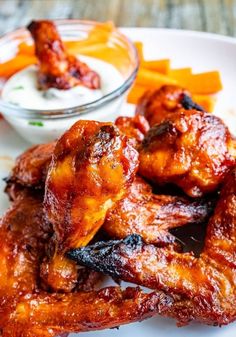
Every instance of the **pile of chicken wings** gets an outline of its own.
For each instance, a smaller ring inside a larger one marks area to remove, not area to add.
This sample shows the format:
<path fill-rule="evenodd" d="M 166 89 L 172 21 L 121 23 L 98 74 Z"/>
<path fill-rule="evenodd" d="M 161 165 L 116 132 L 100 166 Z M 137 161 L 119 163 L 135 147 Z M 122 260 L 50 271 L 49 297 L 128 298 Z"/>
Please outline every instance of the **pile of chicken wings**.
<path fill-rule="evenodd" d="M 0 336 L 5 337 L 45 337 L 66 336 L 71 332 L 80 332 L 111 328 L 148 318 L 158 314 L 175 318 L 180 326 L 193 320 L 212 325 L 224 325 L 236 320 L 236 141 L 220 118 L 206 112 L 192 100 L 190 93 L 180 87 L 166 86 L 156 90 L 148 91 L 140 100 L 134 117 L 120 117 L 113 123 L 79 120 L 55 142 L 33 146 L 17 158 L 15 165 L 6 181 L 6 191 L 12 204 L 0 221 Z M 53 87 L 65 90 L 76 85 L 84 85 L 90 88 L 99 88 L 100 77 L 85 64 L 67 53 L 54 24 L 48 20 L 30 23 L 28 28 L 34 38 L 36 54 L 39 61 L 38 85 L 41 90 Z M 99 289 L 104 275 L 110 275 L 116 281 L 128 281 L 137 285 L 123 289 L 119 286 Z M 182 229 L 182 238 L 187 239 L 190 227 L 203 238 L 202 242 L 195 238 L 200 247 L 194 252 L 178 235 L 178 230 Z M 145 293 L 139 286 L 152 289 Z"/>
<path fill-rule="evenodd" d="M 134 117 L 119 117 L 114 124 L 79 120 L 57 141 L 32 147 L 17 158 L 15 165 L 7 180 L 6 192 L 11 200 L 11 206 L 1 220 L 0 233 L 1 240 L 0 261 L 0 327 L 2 337 L 41 337 L 64 336 L 68 333 L 110 328 L 147 318 L 157 314 L 175 318 L 180 326 L 193 320 L 212 325 L 225 325 L 235 320 L 236 282 L 236 142 L 221 119 L 204 111 L 192 102 L 190 94 L 179 88 L 168 86 L 144 95 L 141 99 Z M 177 228 L 186 228 L 190 225 L 205 235 L 202 250 L 198 253 L 189 250 L 172 231 Z M 149 288 L 151 292 L 144 292 L 138 287 L 129 287 L 123 290 L 118 286 L 97 290 L 104 274 L 112 276 L 115 280 L 126 281 Z"/>

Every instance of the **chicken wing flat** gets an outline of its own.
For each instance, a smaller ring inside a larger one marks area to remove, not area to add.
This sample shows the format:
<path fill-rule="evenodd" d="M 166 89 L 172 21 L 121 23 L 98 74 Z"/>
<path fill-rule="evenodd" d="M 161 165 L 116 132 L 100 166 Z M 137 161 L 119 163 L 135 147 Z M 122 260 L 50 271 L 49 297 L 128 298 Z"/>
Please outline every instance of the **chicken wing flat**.
<path fill-rule="evenodd" d="M 203 111 L 203 108 L 194 102 L 192 101 L 191 94 L 186 90 L 178 86 L 171 85 L 167 85 L 155 90 L 148 90 L 140 99 L 136 108 L 136 115 L 141 115 L 145 117 L 151 126 L 156 124 L 160 124 L 165 119 L 168 114 L 172 114 L 176 112 L 180 109 L 184 109 L 188 110 L 193 109 Z"/>
<path fill-rule="evenodd" d="M 191 253 L 179 253 L 173 249 L 167 248 L 158 248 L 152 245 L 145 245 L 140 236 L 134 235 L 120 241 L 104 243 L 98 243 L 92 247 L 86 247 L 69 252 L 68 256 L 79 262 L 117 278 L 143 285 L 150 288 L 163 290 L 173 297 L 173 304 L 168 314 L 178 320 L 181 324 L 185 324 L 192 320 L 214 325 L 222 325 L 230 323 L 236 319 L 236 265 L 235 260 L 236 246 L 236 168 L 228 176 L 225 182 L 218 202 L 215 211 L 208 224 L 204 249 L 198 259 Z"/>
<path fill-rule="evenodd" d="M 129 288 L 122 290 L 117 287 L 108 287 L 96 292 L 84 292 L 69 294 L 47 294 L 33 295 L 28 298 L 23 298 L 12 315 L 11 323 L 6 328 L 3 337 L 49 337 L 56 336 L 64 332 L 79 332 L 99 330 L 116 327 L 120 325 L 142 320 L 153 316 L 159 313 L 165 313 L 170 305 L 172 301 L 170 297 L 162 293 L 157 293 L 143 294 L 139 288 Z"/>
<path fill-rule="evenodd" d="M 34 40 L 36 53 L 39 63 L 39 72 L 38 77 L 39 87 L 42 89 L 54 88 L 66 90 L 78 85 L 83 85 L 91 89 L 96 89 L 100 87 L 100 77 L 95 71 L 91 70 L 88 66 L 73 55 L 69 55 L 66 51 L 62 41 L 55 25 L 52 21 L 43 20 L 39 21 L 32 21 L 28 27 L 29 30 Z"/>
<path fill-rule="evenodd" d="M 235 165 L 236 151 L 235 141 L 232 137 L 228 129 L 221 119 L 211 114 L 195 110 L 183 110 L 171 115 L 162 123 L 151 128 L 145 137 L 139 149 L 139 161 L 140 159 L 139 171 L 140 175 L 158 184 L 172 183 L 182 188 L 186 194 L 192 197 L 201 197 L 203 194 L 215 191 L 231 168 Z"/>
<path fill-rule="evenodd" d="M 54 337 L 65 333 L 86 331 L 116 327 L 119 325 L 142 320 L 158 313 L 166 311 L 171 302 L 171 298 L 163 293 L 156 293 L 144 294 L 139 288 L 128 288 L 124 290 L 114 287 L 105 288 L 99 291 L 82 292 L 67 294 L 54 294 L 45 292 L 41 288 L 39 273 L 40 262 L 45 253 L 45 245 L 52 233 L 52 227 L 43 221 L 42 195 L 26 189 L 21 191 L 9 210 L 1 220 L 0 229 L 1 248 L 0 253 L 0 329 L 2 337 Z"/>
<path fill-rule="evenodd" d="M 129 138 L 131 142 L 133 147 L 137 148 L 138 144 L 139 146 L 143 140 L 145 135 L 148 131 L 150 127 L 148 121 L 144 118 L 146 117 L 139 115 L 137 115 L 133 117 L 129 117 L 121 116 L 116 119 L 115 124 L 119 129 L 121 133 L 125 135 Z"/>
<path fill-rule="evenodd" d="M 64 252 L 71 247 L 77 247 L 85 245 L 89 242 L 104 223 L 107 211 L 119 200 L 123 197 L 129 184 L 133 181 L 137 170 L 138 162 L 138 153 L 129 143 L 128 139 L 120 133 L 118 128 L 113 123 L 102 123 L 91 121 L 79 121 L 59 139 L 56 145 L 47 177 L 44 203 L 45 211 L 48 220 L 53 226 L 55 233 L 52 243 L 53 247 L 52 258 L 49 264 L 45 264 L 42 268 L 42 278 L 54 289 L 64 289 L 71 290 L 77 279 L 76 269 L 72 262 L 64 258 Z"/>
<path fill-rule="evenodd" d="M 151 243 L 161 245 L 174 242 L 175 238 L 168 230 L 172 228 L 179 227 L 191 223 L 199 224 L 205 222 L 208 218 L 213 208 L 213 204 L 211 201 L 201 200 L 193 201 L 183 197 L 164 195 L 157 195 L 152 193 L 151 186 L 139 177 L 136 178 L 127 191 L 127 196 L 116 203 L 112 209 L 107 214 L 103 228 L 111 238 L 121 239 L 131 234 L 138 234 L 142 236 L 143 240 L 147 243 Z"/>

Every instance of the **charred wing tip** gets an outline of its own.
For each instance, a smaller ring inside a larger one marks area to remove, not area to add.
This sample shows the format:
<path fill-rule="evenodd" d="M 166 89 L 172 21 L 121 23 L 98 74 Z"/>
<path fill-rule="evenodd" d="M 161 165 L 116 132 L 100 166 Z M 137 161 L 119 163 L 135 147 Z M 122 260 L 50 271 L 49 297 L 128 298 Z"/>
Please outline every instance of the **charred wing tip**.
<path fill-rule="evenodd" d="M 181 103 L 184 109 L 188 110 L 195 109 L 195 110 L 204 112 L 204 111 L 203 107 L 194 102 L 191 97 L 186 94 L 183 94 L 182 96 Z"/>
<path fill-rule="evenodd" d="M 123 243 L 128 247 L 131 249 L 136 249 L 136 248 L 141 246 L 143 243 L 142 237 L 140 235 L 136 234 L 132 234 L 128 236 L 124 239 L 123 238 Z M 122 243 L 122 240 L 121 241 Z"/>
<path fill-rule="evenodd" d="M 72 249 L 70 250 L 66 253 L 66 257 L 75 261 L 79 263 L 82 263 L 85 257 L 94 254 L 98 256 L 100 254 L 110 253 L 117 248 L 122 245 L 129 249 L 134 250 L 142 246 L 143 242 L 142 238 L 140 235 L 136 234 L 132 234 L 121 240 L 100 241 L 92 245 L 89 245 L 85 247 Z"/>
<path fill-rule="evenodd" d="M 66 257 L 74 261 L 78 264 L 86 266 L 92 269 L 109 275 L 113 277 L 120 277 L 119 268 L 118 268 L 121 264 L 122 257 L 126 255 L 127 256 L 134 253 L 136 250 L 140 250 L 143 244 L 143 241 L 140 235 L 132 234 L 121 240 L 113 240 L 105 242 L 99 242 L 93 245 L 81 248 L 71 249 L 66 253 Z"/>
<path fill-rule="evenodd" d="M 37 21 L 33 20 L 27 25 L 26 29 L 27 28 L 30 32 L 34 30 L 35 26 L 37 25 Z"/>

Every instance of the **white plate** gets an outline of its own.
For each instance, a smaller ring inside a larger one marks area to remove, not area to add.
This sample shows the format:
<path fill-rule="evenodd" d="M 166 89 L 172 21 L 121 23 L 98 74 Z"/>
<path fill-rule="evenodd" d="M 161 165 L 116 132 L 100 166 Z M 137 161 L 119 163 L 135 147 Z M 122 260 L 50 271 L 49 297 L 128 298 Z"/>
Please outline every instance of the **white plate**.
<path fill-rule="evenodd" d="M 219 36 L 211 34 L 184 31 L 161 29 L 137 28 L 126 28 L 122 30 L 132 39 L 144 42 L 145 57 L 148 59 L 157 58 L 171 58 L 173 67 L 192 67 L 194 71 L 220 70 L 222 76 L 224 88 L 223 92 L 219 96 L 216 113 L 224 119 L 231 128 L 232 132 L 236 133 L 236 118 L 232 115 L 236 113 L 236 87 L 235 83 L 236 75 L 236 39 Z M 197 324 L 191 324 L 187 327 L 177 328 L 174 321 L 160 317 L 156 317 L 150 320 L 122 327 L 118 330 L 110 330 L 80 334 L 80 336 L 89 337 L 100 337 L 129 337 L 133 336 L 138 337 L 168 337 L 172 336 L 179 337 L 197 337 L 205 335 L 217 337 L 235 337 L 236 324 L 232 324 L 226 327 L 220 328 L 210 327 Z M 19 138 L 11 128 L 2 119 L 0 122 L 0 179 L 7 176 L 14 159 L 16 156 L 29 146 L 26 142 Z M 3 192 L 4 184 L 1 180 L 0 185 L 0 215 L 8 207 L 8 201 Z M 124 106 L 120 114 L 126 114 L 133 109 L 129 106 Z M 71 334 L 70 337 L 75 337 L 77 334 Z"/>

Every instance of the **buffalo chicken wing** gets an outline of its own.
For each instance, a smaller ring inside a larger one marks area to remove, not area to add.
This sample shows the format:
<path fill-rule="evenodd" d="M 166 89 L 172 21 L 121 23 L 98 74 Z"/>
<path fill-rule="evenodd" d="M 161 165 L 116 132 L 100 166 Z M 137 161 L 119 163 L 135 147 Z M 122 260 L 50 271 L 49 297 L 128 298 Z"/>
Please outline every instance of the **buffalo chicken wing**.
<path fill-rule="evenodd" d="M 100 86 L 100 79 L 99 75 L 76 57 L 67 53 L 55 25 L 52 21 L 43 20 L 41 21 L 32 21 L 28 27 L 29 30 L 34 40 L 36 55 L 38 59 L 39 65 L 38 81 L 40 89 L 56 88 L 66 90 L 78 85 L 83 85 L 91 89 L 98 89 Z"/>
<path fill-rule="evenodd" d="M 44 204 L 47 219 L 53 226 L 55 232 L 49 248 L 50 261 L 42 264 L 41 276 L 53 289 L 70 291 L 75 285 L 77 281 L 76 265 L 64 258 L 64 252 L 74 246 L 79 247 L 85 245 L 89 242 L 104 223 L 107 211 L 119 200 L 123 197 L 128 186 L 134 179 L 138 164 L 138 153 L 129 143 L 128 139 L 120 133 L 118 128 L 111 123 L 102 123 L 91 121 L 79 121 L 59 139 L 56 145 L 47 177 Z"/>
<path fill-rule="evenodd" d="M 155 90 L 148 90 L 140 99 L 136 108 L 136 115 L 140 115 L 145 117 L 151 126 L 156 124 L 160 124 L 165 119 L 168 114 L 172 114 L 176 112 L 180 109 L 184 109 L 188 110 L 193 109 L 203 111 L 203 108 L 194 102 L 192 101 L 191 94 L 186 90 L 180 87 L 172 85 L 167 85 Z"/>
<path fill-rule="evenodd" d="M 219 186 L 231 168 L 235 165 L 236 153 L 236 142 L 232 137 L 228 129 L 219 117 L 196 110 L 182 110 L 171 115 L 168 115 L 167 119 L 160 124 L 157 124 L 150 129 L 142 143 L 139 149 L 139 161 L 140 159 L 139 171 L 140 175 L 158 184 L 172 183 L 182 188 L 186 194 L 192 197 L 200 197 L 205 194 L 215 191 Z"/>
<path fill-rule="evenodd" d="M 79 332 L 116 327 L 123 324 L 142 320 L 167 310 L 172 301 L 170 297 L 162 293 L 143 294 L 139 288 L 128 288 L 124 290 L 114 287 L 110 287 L 97 291 L 81 292 L 68 294 L 54 294 L 47 292 L 41 288 L 41 282 L 39 274 L 40 263 L 44 256 L 46 243 L 52 234 L 52 227 L 43 220 L 42 194 L 23 189 L 5 215 L 1 220 L 0 227 L 1 248 L 0 257 L 0 327 L 1 337 L 46 337 L 65 336 L 70 332 Z"/>
<path fill-rule="evenodd" d="M 56 142 L 51 143 L 36 145 L 30 148 L 21 154 L 17 159 L 10 176 L 7 180 L 8 185 L 15 183 L 27 187 L 32 187 L 44 189 L 46 177 L 51 160 L 54 149 Z"/>
<path fill-rule="evenodd" d="M 67 255 L 78 262 L 120 279 L 142 285 L 154 289 L 163 290 L 174 299 L 168 315 L 177 319 L 180 324 L 186 324 L 192 320 L 214 325 L 222 325 L 230 323 L 236 319 L 236 310 L 235 306 L 236 296 L 236 265 L 235 261 L 236 243 L 236 168 L 227 177 L 213 215 L 208 224 L 204 248 L 199 258 L 195 257 L 192 253 L 179 253 L 171 247 L 158 248 L 152 245 L 146 245 L 138 235 L 132 235 L 121 241 L 98 243 L 93 246 L 70 251 Z"/>
<path fill-rule="evenodd" d="M 161 244 L 173 243 L 176 239 L 168 230 L 191 223 L 200 224 L 206 221 L 211 213 L 213 206 L 213 202 L 204 200 L 200 200 L 192 201 L 186 198 L 174 196 L 153 194 L 150 185 L 137 176 L 135 180 L 128 189 L 126 197 L 117 202 L 114 206 L 107 214 L 103 228 L 110 237 L 120 239 L 132 234 L 140 234 L 146 243 Z"/>

